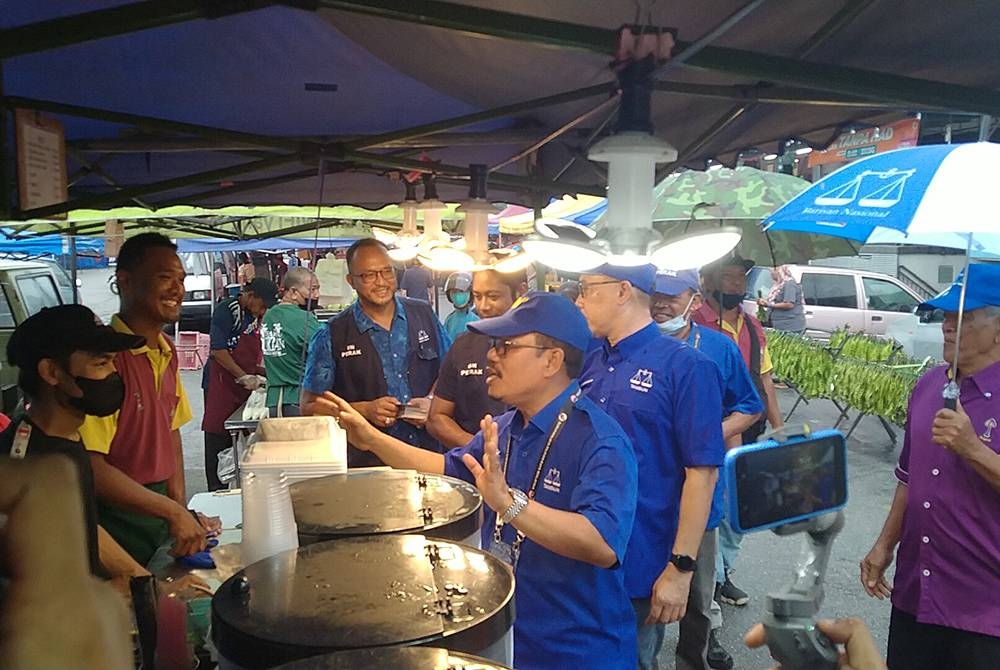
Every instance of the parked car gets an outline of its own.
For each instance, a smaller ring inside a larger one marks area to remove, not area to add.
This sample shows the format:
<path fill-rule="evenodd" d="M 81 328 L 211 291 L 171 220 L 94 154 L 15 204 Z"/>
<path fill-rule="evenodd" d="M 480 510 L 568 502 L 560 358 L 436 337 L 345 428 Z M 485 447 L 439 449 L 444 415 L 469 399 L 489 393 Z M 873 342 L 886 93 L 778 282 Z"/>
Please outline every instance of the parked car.
<path fill-rule="evenodd" d="M 832 331 L 843 328 L 879 336 L 889 336 L 890 331 L 897 332 L 915 331 L 919 324 L 924 348 L 935 349 L 939 358 L 943 341 L 940 327 L 922 328 L 935 319 L 933 314 L 917 315 L 916 308 L 923 300 L 911 289 L 897 279 L 888 275 L 867 271 L 816 266 L 790 265 L 789 269 L 801 286 L 805 303 L 806 335 L 825 340 Z M 748 272 L 748 290 L 744 307 L 754 313 L 756 309 L 755 299 L 760 295 L 766 296 L 773 284 L 769 268 L 756 266 Z M 894 328 L 898 324 L 906 328 Z"/>
<path fill-rule="evenodd" d="M 60 282 L 51 265 L 44 262 L 28 261 L 0 260 L 0 353 L 6 352 L 6 347 L 13 331 L 20 323 L 43 308 L 66 303 L 60 292 Z M 9 416 L 15 409 L 20 399 L 17 387 L 17 368 L 4 363 L 0 368 L 0 409 Z"/>
<path fill-rule="evenodd" d="M 185 292 L 179 326 L 180 330 L 197 330 L 203 332 L 208 332 L 210 325 L 214 304 L 226 296 L 219 294 L 215 287 L 214 270 L 217 263 L 225 267 L 235 267 L 235 259 L 232 252 L 180 252 L 179 256 L 185 269 Z M 228 275 L 223 275 L 224 287 L 229 285 Z"/>

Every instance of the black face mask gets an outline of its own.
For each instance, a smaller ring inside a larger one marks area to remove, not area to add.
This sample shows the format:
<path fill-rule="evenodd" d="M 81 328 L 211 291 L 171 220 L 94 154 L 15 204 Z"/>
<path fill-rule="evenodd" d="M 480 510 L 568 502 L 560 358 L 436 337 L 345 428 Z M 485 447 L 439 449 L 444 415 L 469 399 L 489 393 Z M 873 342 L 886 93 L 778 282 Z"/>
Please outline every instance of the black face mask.
<path fill-rule="evenodd" d="M 298 305 L 300 309 L 307 312 L 311 312 L 315 310 L 317 306 L 316 301 L 311 300 L 307 300 L 307 301 Z"/>
<path fill-rule="evenodd" d="M 74 382 L 84 392 L 82 397 L 69 397 L 69 403 L 74 407 L 89 415 L 101 417 L 108 416 L 121 408 L 125 395 L 125 389 L 123 381 L 119 373 L 115 372 L 102 380 L 80 377 L 73 377 Z"/>
<path fill-rule="evenodd" d="M 732 310 L 741 304 L 743 300 L 743 294 L 724 293 L 718 290 L 712 292 L 713 298 L 721 307 L 724 311 Z"/>

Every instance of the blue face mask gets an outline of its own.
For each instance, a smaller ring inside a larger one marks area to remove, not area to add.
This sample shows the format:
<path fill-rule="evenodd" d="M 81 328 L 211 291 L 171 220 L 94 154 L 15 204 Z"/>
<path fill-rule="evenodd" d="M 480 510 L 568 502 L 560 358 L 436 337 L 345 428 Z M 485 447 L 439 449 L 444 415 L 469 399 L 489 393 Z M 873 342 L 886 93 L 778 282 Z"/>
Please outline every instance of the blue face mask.
<path fill-rule="evenodd" d="M 461 309 L 465 307 L 469 304 L 470 294 L 466 292 L 456 292 L 451 295 L 450 299 L 452 303 L 456 308 Z"/>
<path fill-rule="evenodd" d="M 687 324 L 689 316 L 689 311 L 693 302 L 694 294 L 692 296 L 682 313 L 662 323 L 656 323 L 661 333 L 671 336 L 683 329 Z"/>

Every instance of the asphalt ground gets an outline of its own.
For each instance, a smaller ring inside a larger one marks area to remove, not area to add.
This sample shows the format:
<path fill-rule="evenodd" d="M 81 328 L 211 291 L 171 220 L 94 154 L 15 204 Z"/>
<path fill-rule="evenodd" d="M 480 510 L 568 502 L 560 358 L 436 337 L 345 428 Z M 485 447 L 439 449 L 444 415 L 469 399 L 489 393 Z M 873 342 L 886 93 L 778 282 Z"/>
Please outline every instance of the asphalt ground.
<path fill-rule="evenodd" d="M 889 507 L 895 486 L 893 472 L 902 438 L 894 445 L 880 423 L 874 417 L 865 417 L 848 441 L 849 495 L 844 529 L 836 540 L 826 576 L 826 594 L 820 615 L 826 617 L 857 616 L 866 621 L 884 652 L 890 611 L 889 602 L 870 599 L 860 587 L 858 563 L 867 552 L 879 531 Z M 742 643 L 742 634 L 761 618 L 765 594 L 789 582 L 803 541 L 801 536 L 779 537 L 768 531 L 745 536 L 733 581 L 750 595 L 750 603 L 742 607 L 722 606 L 725 622 L 719 640 L 734 656 L 736 670 L 767 669 L 772 664 L 766 650 L 748 650 Z M 182 382 L 190 399 L 195 419 L 182 429 L 188 495 L 206 489 L 203 468 L 203 436 L 200 430 L 203 402 L 200 371 L 181 371 Z M 81 272 L 81 299 L 106 321 L 117 308 L 117 299 L 106 287 L 110 270 L 88 270 Z M 832 427 L 839 413 L 829 401 L 816 400 L 798 408 L 789 423 L 809 424 L 813 430 Z M 677 625 L 668 627 L 667 638 L 660 660 L 662 668 L 674 668 L 673 651 L 677 636 Z M 795 394 L 789 390 L 779 390 L 779 402 L 785 412 L 794 404 Z M 839 426 L 844 430 L 851 424 Z"/>

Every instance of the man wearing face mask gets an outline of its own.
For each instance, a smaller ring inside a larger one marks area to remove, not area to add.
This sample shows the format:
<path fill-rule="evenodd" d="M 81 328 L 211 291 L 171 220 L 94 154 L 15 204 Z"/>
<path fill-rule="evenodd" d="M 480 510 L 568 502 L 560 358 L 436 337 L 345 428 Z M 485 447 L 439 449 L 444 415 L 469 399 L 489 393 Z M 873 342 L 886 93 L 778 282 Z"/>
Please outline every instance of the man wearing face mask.
<path fill-rule="evenodd" d="M 205 392 L 203 421 L 205 474 L 209 492 L 225 488 L 218 476 L 218 454 L 231 445 L 231 438 L 224 425 L 226 420 L 247 401 L 251 392 L 259 387 L 264 379 L 259 373 L 264 372 L 260 330 L 261 320 L 267 310 L 277 302 L 277 288 L 274 283 L 264 277 L 256 277 L 243 287 L 239 296 L 217 306 L 213 314 L 210 332 L 210 358 L 203 372 L 203 388 Z"/>
<path fill-rule="evenodd" d="M 284 278 L 284 292 L 278 304 L 267 310 L 262 321 L 261 330 L 261 339 L 267 382 L 267 404 L 272 416 L 300 416 L 299 397 L 307 344 L 315 332 L 322 327 L 313 311 L 317 306 L 320 293 L 320 283 L 313 272 L 304 267 L 294 267 L 289 269 Z"/>
<path fill-rule="evenodd" d="M 124 385 L 113 364 L 113 354 L 142 346 L 145 340 L 139 336 L 116 332 L 109 327 L 97 325 L 95 314 L 82 305 L 64 305 L 43 310 L 24 321 L 14 332 L 7 346 L 7 362 L 18 367 L 18 384 L 29 400 L 24 418 L 13 423 L 0 440 L 12 459 L 32 458 L 48 454 L 61 454 L 70 458 L 77 470 L 83 502 L 90 568 L 95 577 L 107 575 L 100 560 L 96 499 L 91 463 L 80 437 L 79 428 L 86 415 L 106 416 L 120 409 L 124 396 Z"/>
<path fill-rule="evenodd" d="M 445 296 L 452 305 L 454 309 L 446 318 L 443 325 L 448 335 L 453 341 L 467 332 L 466 325 L 476 321 L 480 318 L 472 308 L 471 295 L 472 276 L 466 272 L 456 272 L 449 275 L 444 286 Z"/>
<path fill-rule="evenodd" d="M 77 471 L 84 517 L 87 557 L 91 573 L 96 577 L 113 579 L 121 591 L 128 593 L 128 577 L 149 575 L 148 571 L 138 563 L 97 523 L 97 504 L 91 460 L 81 440 L 80 429 L 86 415 L 105 417 L 119 410 L 125 397 L 125 384 L 113 365 L 115 353 L 142 347 L 146 341 L 140 336 L 116 331 L 99 323 L 92 311 L 81 305 L 72 304 L 44 309 L 18 325 L 7 345 L 7 361 L 18 368 L 18 385 L 27 398 L 25 415 L 0 436 L 0 448 L 13 459 L 35 459 L 52 453 L 68 457 Z M 161 588 L 173 588 L 172 584 L 162 584 Z"/>
<path fill-rule="evenodd" d="M 763 327 L 755 316 L 745 313 L 742 307 L 742 301 L 746 292 L 746 274 L 753 265 L 753 261 L 744 259 L 733 253 L 701 269 L 701 278 L 705 294 L 705 301 L 692 315 L 692 320 L 700 325 L 723 333 L 736 343 L 751 374 L 751 378 L 766 407 L 766 418 L 774 430 L 783 427 L 783 423 L 771 374 L 773 366 L 767 347 Z M 717 573 L 718 599 L 731 605 L 742 606 L 749 602 L 749 595 L 734 584 L 731 577 L 742 539 L 724 519 L 719 528 L 719 556 Z M 766 428 L 765 419 L 762 418 L 742 434 L 742 444 L 755 443 Z"/>
<path fill-rule="evenodd" d="M 741 444 L 741 434 L 757 421 L 764 408 L 736 345 L 725 335 L 690 322 L 690 314 L 701 306 L 702 301 L 697 270 L 662 271 L 657 274 L 650 309 L 651 316 L 662 333 L 684 342 L 708 356 L 718 367 L 723 381 L 723 435 L 728 449 Z M 725 484 L 721 477 L 715 487 L 710 514 L 698 553 L 697 565 L 685 615 L 681 620 L 676 662 L 676 668 L 703 670 L 730 670 L 734 664 L 733 658 L 718 641 L 716 632 L 722 625 L 722 610 L 713 599 L 715 584 L 717 529 L 724 514 Z"/>

